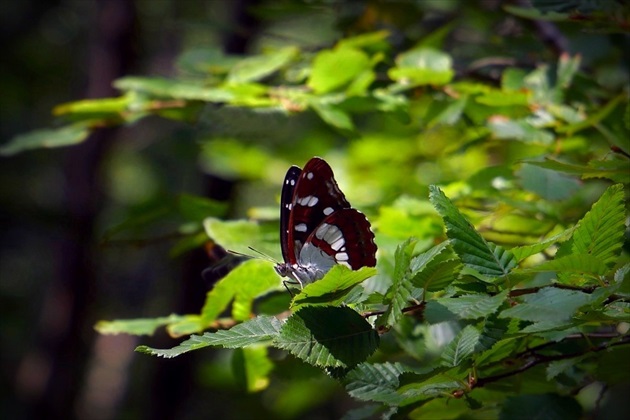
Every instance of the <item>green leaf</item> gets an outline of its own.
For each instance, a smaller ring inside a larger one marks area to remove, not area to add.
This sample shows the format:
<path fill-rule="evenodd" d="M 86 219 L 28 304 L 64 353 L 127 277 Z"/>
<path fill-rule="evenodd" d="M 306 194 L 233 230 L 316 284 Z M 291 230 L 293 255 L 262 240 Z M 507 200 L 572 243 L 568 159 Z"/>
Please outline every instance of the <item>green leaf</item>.
<path fill-rule="evenodd" d="M 476 102 L 485 105 L 493 107 L 516 106 L 527 106 L 530 98 L 530 93 L 526 91 L 511 91 L 492 90 L 474 98 Z"/>
<path fill-rule="evenodd" d="M 420 47 L 398 55 L 396 59 L 397 67 L 391 68 L 388 72 L 389 77 L 404 86 L 431 85 L 442 85 L 451 81 L 454 75 L 452 67 L 452 58 L 447 54 L 443 52 L 432 48 Z"/>
<path fill-rule="evenodd" d="M 350 292 L 354 286 L 375 275 L 377 271 L 375 267 L 362 267 L 361 269 L 354 271 L 349 268 L 342 265 L 335 265 L 331 269 L 322 279 L 307 285 L 294 298 L 292 304 L 292 309 L 296 310 L 303 306 L 312 305 L 325 305 L 334 306 L 339 305 Z"/>
<path fill-rule="evenodd" d="M 128 76 L 116 80 L 113 84 L 115 88 L 124 91 L 135 91 L 159 97 L 188 100 L 197 100 L 222 103 L 231 101 L 235 95 L 229 89 L 206 86 L 205 82 L 201 81 L 182 81 L 153 77 L 136 77 Z"/>
<path fill-rule="evenodd" d="M 556 85 L 562 89 L 566 89 L 570 87 L 573 78 L 576 73 L 579 69 L 581 62 L 581 55 L 576 55 L 572 58 L 567 53 L 561 55 L 558 63 L 557 74 L 557 78 Z"/>
<path fill-rule="evenodd" d="M 528 144 L 551 145 L 554 141 L 554 135 L 550 132 L 541 128 L 535 127 L 529 122 L 524 120 L 513 119 L 503 116 L 493 116 L 488 121 L 487 126 L 491 131 L 493 136 L 498 139 L 509 139 L 518 140 Z"/>
<path fill-rule="evenodd" d="M 592 296 L 582 292 L 562 289 L 554 287 L 547 287 L 540 290 L 536 294 L 524 295 L 522 303 L 502 311 L 499 316 L 501 318 L 507 318 L 509 317 L 529 321 L 539 322 L 552 320 L 560 322 L 570 320 L 579 308 L 591 302 Z"/>
<path fill-rule="evenodd" d="M 458 367 L 456 372 L 451 369 L 445 372 L 433 374 L 429 376 L 421 382 L 416 382 L 406 386 L 401 387 L 401 391 L 400 391 L 405 399 L 405 402 L 410 401 L 410 402 L 427 399 L 439 396 L 443 397 L 444 395 L 449 394 L 453 391 L 462 387 L 462 382 L 455 378 L 462 377 Z"/>
<path fill-rule="evenodd" d="M 365 319 L 352 309 L 345 307 L 329 307 L 311 306 L 304 307 L 289 317 L 281 330 L 280 336 L 276 338 L 275 345 L 290 352 L 297 357 L 312 365 L 327 367 L 335 367 L 350 368 L 362 362 L 378 348 L 379 337 L 377 333 Z"/>
<path fill-rule="evenodd" d="M 444 220 L 447 230 L 447 234 L 455 251 L 459 256 L 464 264 L 480 273 L 495 277 L 504 277 L 517 265 L 516 260 L 510 252 L 497 245 L 487 242 L 464 217 L 438 187 L 431 185 L 430 190 L 430 200 Z"/>
<path fill-rule="evenodd" d="M 332 50 L 324 50 L 318 53 L 313 62 L 313 67 L 307 85 L 316 93 L 320 94 L 330 92 L 343 86 L 351 81 L 370 65 L 370 60 L 367 54 L 360 50 L 354 48 L 345 47 Z"/>
<path fill-rule="evenodd" d="M 396 393 L 399 383 L 399 376 L 403 373 L 407 371 L 404 366 L 399 363 L 384 363 L 376 364 L 362 363 L 348 373 L 344 380 L 346 390 L 350 396 L 363 401 L 375 401 L 384 403 L 390 405 L 395 405 L 402 400 L 401 396 Z"/>
<path fill-rule="evenodd" d="M 178 209 L 180 213 L 185 219 L 190 221 L 201 222 L 210 216 L 219 216 L 225 214 L 227 207 L 225 203 L 217 201 L 204 197 L 187 194 L 182 194 L 178 196 Z"/>
<path fill-rule="evenodd" d="M 133 95 L 122 95 L 122 96 L 111 98 L 87 99 L 60 104 L 54 107 L 53 114 L 57 116 L 67 116 L 71 115 L 74 119 L 80 118 L 84 119 L 89 118 L 106 118 L 119 117 L 123 112 L 127 111 L 129 106 L 132 105 L 135 99 Z"/>
<path fill-rule="evenodd" d="M 581 130 L 595 126 L 611 114 L 620 103 L 626 99 L 626 94 L 622 93 L 609 101 L 605 106 L 596 108 L 600 109 L 585 120 L 577 123 L 559 127 L 556 129 L 558 133 L 566 133 L 570 136 Z"/>
<path fill-rule="evenodd" d="M 267 388 L 270 381 L 268 376 L 274 366 L 267 354 L 267 347 L 260 346 L 256 347 L 240 348 L 233 353 L 232 364 L 233 370 L 237 383 L 239 383 L 243 389 L 250 393 L 262 391 Z"/>
<path fill-rule="evenodd" d="M 570 238 L 574 231 L 576 227 L 571 227 L 558 234 L 534 244 L 525 246 L 515 247 L 510 250 L 513 254 L 517 261 L 521 261 L 544 250 L 548 248 L 552 245 L 559 242 L 563 242 Z"/>
<path fill-rule="evenodd" d="M 553 361 L 548 364 L 546 368 L 546 379 L 550 381 L 554 380 L 557 376 L 562 374 L 569 373 L 574 370 L 577 364 L 583 360 L 589 358 L 591 355 L 586 354 L 577 357 L 564 360 L 559 360 Z"/>
<path fill-rule="evenodd" d="M 21 134 L 14 137 L 8 142 L 0 146 L 0 156 L 11 156 L 24 151 L 33 149 L 62 147 L 79 144 L 85 140 L 91 132 L 86 124 L 75 124 L 53 129 L 47 129 L 35 130 L 25 134 Z"/>
<path fill-rule="evenodd" d="M 337 48 L 341 49 L 344 48 L 364 48 L 372 50 L 377 49 L 382 50 L 390 47 L 389 43 L 385 42 L 390 34 L 388 31 L 382 30 L 380 31 L 371 32 L 345 38 L 340 40 L 337 44 Z"/>
<path fill-rule="evenodd" d="M 543 394 L 539 395 L 523 395 L 508 397 L 503 404 L 499 419 L 502 420 L 509 420 L 518 418 L 527 419 L 564 420 L 578 419 L 582 417 L 582 407 L 571 397 L 561 396 L 554 394 Z"/>
<path fill-rule="evenodd" d="M 155 333 L 155 330 L 163 326 L 184 320 L 187 316 L 171 315 L 167 317 L 133 319 L 125 320 L 99 321 L 94 327 L 100 334 L 109 335 L 113 335 L 122 333 L 134 335 L 151 335 Z"/>
<path fill-rule="evenodd" d="M 544 262 L 535 266 L 515 271 L 515 273 L 523 273 L 546 272 L 552 271 L 564 274 L 575 274 L 581 276 L 588 275 L 591 279 L 595 279 L 607 273 L 608 269 L 604 264 L 602 260 L 594 256 L 587 254 L 573 254 L 557 258 L 556 259 Z M 576 283 L 582 284 L 589 279 L 585 279 Z M 561 281 L 564 283 L 568 281 Z"/>
<path fill-rule="evenodd" d="M 471 325 L 468 325 L 458 333 L 458 334 L 444 349 L 441 356 L 442 364 L 449 367 L 454 367 L 460 365 L 474 353 L 479 341 L 481 334 L 476 328 Z"/>
<path fill-rule="evenodd" d="M 136 347 L 136 351 L 161 357 L 170 358 L 175 357 L 187 352 L 210 346 L 220 346 L 226 348 L 240 348 L 260 343 L 268 342 L 278 335 L 281 329 L 282 323 L 276 318 L 272 316 L 260 316 L 235 326 L 228 330 L 222 330 L 212 333 L 205 333 L 201 336 L 196 335 L 192 335 L 189 339 L 170 349 L 156 349 L 145 346 Z"/>
<path fill-rule="evenodd" d="M 614 265 L 621 251 L 625 227 L 625 213 L 623 185 L 617 184 L 609 187 L 586 215 L 581 220 L 573 235 L 572 248 L 573 253 L 591 255 L 610 268 Z"/>
<path fill-rule="evenodd" d="M 473 320 L 491 315 L 500 307 L 507 297 L 508 291 L 504 291 L 494 296 L 482 295 L 465 295 L 453 298 L 440 298 L 427 302 L 424 314 L 426 320 L 431 324 L 435 324 L 447 321 L 469 319 Z"/>
<path fill-rule="evenodd" d="M 354 124 L 349 114 L 334 105 L 320 101 L 310 101 L 309 103 L 312 109 L 319 115 L 322 120 L 331 126 L 344 131 L 354 131 L 355 129 Z"/>
<path fill-rule="evenodd" d="M 277 274 L 269 262 L 254 259 L 245 261 L 236 267 L 225 277 L 218 282 L 208 293 L 201 314 L 202 319 L 205 324 L 209 324 L 217 318 L 227 307 L 233 300 L 232 316 L 237 320 L 247 320 L 251 315 L 253 299 L 269 291 L 279 287 L 280 281 Z"/>
<path fill-rule="evenodd" d="M 607 161 L 591 161 L 588 166 L 577 165 L 560 162 L 546 157 L 543 162 L 531 161 L 526 161 L 528 164 L 563 172 L 581 176 L 582 179 L 595 178 L 607 178 L 619 183 L 630 183 L 630 174 L 628 170 L 627 161 L 623 160 Z"/>
<path fill-rule="evenodd" d="M 442 290 L 452 282 L 458 275 L 461 267 L 461 263 L 459 259 L 453 257 L 452 252 L 444 252 L 448 247 L 449 243 L 446 241 L 415 257 L 410 265 L 413 276 L 411 280 L 412 284 L 416 287 L 425 289 L 427 291 L 435 291 Z"/>
<path fill-rule="evenodd" d="M 276 51 L 260 55 L 248 57 L 237 62 L 229 71 L 227 79 L 228 83 L 243 83 L 247 82 L 258 81 L 277 71 L 288 64 L 298 55 L 299 51 L 296 47 L 289 46 Z"/>
<path fill-rule="evenodd" d="M 156 349 L 144 345 L 136 347 L 135 351 L 142 353 L 165 358 L 173 358 L 185 353 L 202 348 L 206 347 L 210 345 L 200 336 L 193 335 L 188 339 L 181 343 L 181 344 L 170 349 Z"/>
<path fill-rule="evenodd" d="M 414 238 L 409 238 L 397 247 L 394 259 L 394 272 L 392 277 L 393 283 L 388 293 L 388 298 L 385 303 L 389 305 L 384 314 L 378 318 L 377 325 L 391 326 L 396 324 L 403 314 L 402 310 L 410 299 L 412 286 L 409 278 L 410 270 L 410 264 L 413 252 L 418 240 Z"/>
<path fill-rule="evenodd" d="M 568 198 L 580 189 L 581 184 L 578 180 L 561 173 L 551 170 L 524 164 L 518 172 L 519 178 L 524 189 L 534 192 L 544 199 L 551 201 L 557 201 L 564 200 Z"/>
<path fill-rule="evenodd" d="M 251 247 L 263 254 L 268 255 L 273 259 L 279 261 L 281 257 L 276 237 L 268 241 L 263 236 L 260 225 L 254 222 L 245 220 L 226 221 L 212 217 L 208 217 L 203 222 L 204 227 L 207 234 L 212 240 L 228 250 L 247 255 L 252 255 Z"/>

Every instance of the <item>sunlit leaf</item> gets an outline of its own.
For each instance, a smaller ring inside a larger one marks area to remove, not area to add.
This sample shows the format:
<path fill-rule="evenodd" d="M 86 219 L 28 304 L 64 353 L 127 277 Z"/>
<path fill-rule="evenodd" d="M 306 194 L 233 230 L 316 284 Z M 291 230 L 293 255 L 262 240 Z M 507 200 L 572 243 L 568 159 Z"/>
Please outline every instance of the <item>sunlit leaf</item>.
<path fill-rule="evenodd" d="M 139 346 L 136 351 L 157 356 L 168 358 L 175 357 L 187 352 L 210 346 L 218 346 L 226 348 L 239 348 L 249 346 L 255 344 L 269 342 L 278 335 L 282 325 L 280 321 L 276 318 L 271 316 L 261 316 L 235 326 L 228 330 L 222 330 L 212 333 L 205 333 L 201 336 L 193 335 L 188 339 L 184 341 L 177 346 L 170 349 L 154 349 L 147 346 Z"/>
<path fill-rule="evenodd" d="M 344 47 L 331 50 L 324 50 L 318 53 L 313 62 L 313 66 L 310 77 L 307 83 L 310 88 L 317 93 L 327 93 L 343 86 L 359 75 L 369 64 L 369 57 L 363 52 L 357 49 L 348 47 Z"/>
<path fill-rule="evenodd" d="M 431 48 L 421 47 L 400 54 L 396 59 L 397 66 L 390 69 L 388 72 L 389 77 L 403 85 L 413 86 L 426 84 L 437 85 L 447 84 L 452 78 L 454 74 L 452 67 L 452 59 L 448 54 Z"/>
<path fill-rule="evenodd" d="M 128 76 L 116 80 L 113 84 L 115 88 L 125 91 L 133 91 L 142 92 L 160 97 L 166 97 L 175 99 L 192 100 L 199 100 L 213 102 L 227 102 L 235 96 L 228 90 L 221 88 L 207 86 L 201 81 L 185 81 L 173 80 L 162 78 L 136 77 Z"/>
<path fill-rule="evenodd" d="M 93 328 L 101 334 L 107 335 L 124 333 L 134 335 L 153 335 L 157 329 L 166 325 L 184 320 L 187 316 L 173 315 L 166 317 L 153 318 L 133 319 L 123 320 L 103 321 L 99 321 Z"/>
<path fill-rule="evenodd" d="M 248 392 L 258 392 L 266 389 L 270 382 L 269 375 L 274 366 L 268 356 L 268 349 L 264 346 L 251 346 L 244 348 L 238 348 L 234 353 L 232 359 L 233 372 L 238 383 Z"/>
<path fill-rule="evenodd" d="M 241 60 L 233 65 L 230 70 L 227 77 L 228 82 L 235 83 L 241 83 L 261 80 L 285 66 L 298 55 L 298 48 L 289 46 L 269 53 L 256 56 L 251 56 Z"/>
<path fill-rule="evenodd" d="M 331 269 L 322 279 L 307 285 L 294 297 L 292 304 L 292 310 L 298 310 L 301 306 L 310 305 L 337 305 L 341 303 L 354 286 L 375 275 L 377 271 L 375 267 L 363 267 L 359 270 L 353 271 L 342 265 L 335 265 Z"/>
<path fill-rule="evenodd" d="M 280 280 L 277 274 L 269 262 L 253 259 L 244 262 L 233 269 L 226 277 L 222 279 L 207 293 L 206 300 L 202 309 L 201 314 L 203 321 L 208 324 L 216 319 L 228 306 L 232 301 L 232 316 L 237 320 L 247 320 L 250 316 L 254 298 L 279 287 Z"/>

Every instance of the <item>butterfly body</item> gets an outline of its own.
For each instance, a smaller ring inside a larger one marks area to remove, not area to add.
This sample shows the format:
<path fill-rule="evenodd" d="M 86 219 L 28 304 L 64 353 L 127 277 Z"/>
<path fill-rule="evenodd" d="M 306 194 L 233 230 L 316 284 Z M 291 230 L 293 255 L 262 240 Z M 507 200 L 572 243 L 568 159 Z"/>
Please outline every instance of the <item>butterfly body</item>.
<path fill-rule="evenodd" d="M 352 208 L 335 181 L 332 169 L 323 159 L 315 157 L 308 161 L 303 170 L 296 166 L 291 167 L 286 174 L 281 197 L 281 225 L 280 238 L 284 262 L 275 266 L 276 270 L 281 276 L 291 278 L 293 282 L 302 286 L 322 278 L 335 264 L 343 264 L 355 270 L 364 266 L 376 266 L 375 252 L 377 248 L 374 242 L 374 235 L 370 229 L 370 223 L 362 213 Z"/>

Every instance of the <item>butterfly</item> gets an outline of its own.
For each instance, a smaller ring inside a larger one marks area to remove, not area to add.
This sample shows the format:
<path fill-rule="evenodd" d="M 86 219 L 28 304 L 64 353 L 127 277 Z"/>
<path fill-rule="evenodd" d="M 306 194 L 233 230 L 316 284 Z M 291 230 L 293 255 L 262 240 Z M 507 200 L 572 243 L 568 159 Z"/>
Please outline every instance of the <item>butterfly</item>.
<path fill-rule="evenodd" d="M 372 267 L 376 265 L 375 255 L 377 248 L 371 226 L 365 215 L 352 207 L 335 181 L 333 171 L 326 161 L 318 157 L 314 157 L 307 162 L 303 169 L 293 165 L 286 174 L 281 195 L 280 222 L 280 240 L 284 263 L 276 264 L 275 269 L 281 276 L 291 278 L 287 282 L 303 286 L 322 278 L 335 264 L 341 264 L 355 270 L 365 266 Z"/>

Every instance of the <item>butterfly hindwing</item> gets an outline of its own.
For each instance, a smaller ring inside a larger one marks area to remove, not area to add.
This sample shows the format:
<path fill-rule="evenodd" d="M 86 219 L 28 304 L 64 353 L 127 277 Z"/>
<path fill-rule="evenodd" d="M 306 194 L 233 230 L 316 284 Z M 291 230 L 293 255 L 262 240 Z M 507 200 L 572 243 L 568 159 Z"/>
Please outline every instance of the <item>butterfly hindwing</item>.
<path fill-rule="evenodd" d="M 326 218 L 312 233 L 307 240 L 334 258 L 337 263 L 344 264 L 355 270 L 365 266 L 376 266 L 375 252 L 377 248 L 374 242 L 374 236 L 370 229 L 370 224 L 364 214 L 353 208 L 347 208 L 335 212 Z"/>

